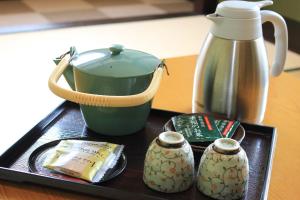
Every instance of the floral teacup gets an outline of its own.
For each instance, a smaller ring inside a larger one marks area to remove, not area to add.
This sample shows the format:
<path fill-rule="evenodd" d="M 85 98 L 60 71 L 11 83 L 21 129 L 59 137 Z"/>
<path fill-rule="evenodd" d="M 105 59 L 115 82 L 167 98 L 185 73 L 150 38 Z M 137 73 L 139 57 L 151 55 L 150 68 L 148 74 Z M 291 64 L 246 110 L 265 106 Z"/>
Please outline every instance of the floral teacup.
<path fill-rule="evenodd" d="M 159 137 L 155 138 L 149 147 L 146 156 L 144 166 L 144 172 L 143 179 L 145 184 L 152 189 L 162 192 L 169 193 L 180 192 L 186 190 L 193 184 L 194 172 L 194 158 L 193 153 L 191 147 L 181 134 L 176 132 L 168 131 L 160 134 Z"/>
<path fill-rule="evenodd" d="M 197 182 L 197 186 L 200 191 L 206 195 L 216 199 L 225 200 L 234 199 L 238 199 L 244 196 L 247 190 L 248 184 L 249 175 L 249 171 L 248 160 L 245 152 L 240 146 L 238 142 L 232 139 L 226 138 L 222 138 L 215 140 L 215 142 L 209 146 L 207 148 L 201 158 L 198 171 Z"/>

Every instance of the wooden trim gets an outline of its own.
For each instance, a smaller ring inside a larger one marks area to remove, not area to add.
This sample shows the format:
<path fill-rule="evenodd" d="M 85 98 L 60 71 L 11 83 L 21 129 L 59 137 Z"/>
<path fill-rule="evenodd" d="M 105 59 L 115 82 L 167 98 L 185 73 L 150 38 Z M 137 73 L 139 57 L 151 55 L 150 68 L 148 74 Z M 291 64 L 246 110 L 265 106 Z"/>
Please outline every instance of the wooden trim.
<path fill-rule="evenodd" d="M 219 0 L 194 0 L 194 6 L 195 12 L 199 13 L 200 14 L 207 14 L 215 12 L 215 8 L 217 7 L 218 1 Z"/>
<path fill-rule="evenodd" d="M 290 68 L 283 70 L 286 72 L 292 72 L 299 71 L 300 69 L 300 67 L 293 67 L 295 68 Z"/>

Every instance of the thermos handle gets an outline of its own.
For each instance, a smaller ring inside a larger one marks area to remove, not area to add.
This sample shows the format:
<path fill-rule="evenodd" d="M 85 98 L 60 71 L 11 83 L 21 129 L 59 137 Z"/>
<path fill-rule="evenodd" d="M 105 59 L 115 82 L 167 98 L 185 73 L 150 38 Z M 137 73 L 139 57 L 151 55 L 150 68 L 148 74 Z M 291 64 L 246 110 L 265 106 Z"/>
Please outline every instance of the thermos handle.
<path fill-rule="evenodd" d="M 69 53 L 63 57 L 63 58 L 58 64 L 50 76 L 48 83 L 49 87 L 52 92 L 58 96 L 70 101 L 80 104 L 93 106 L 110 107 L 129 107 L 141 105 L 147 102 L 151 101 L 158 89 L 162 78 L 163 72 L 163 68 L 159 66 L 155 71 L 151 82 L 147 89 L 141 93 L 132 95 L 124 96 L 116 96 L 98 95 L 85 93 L 66 89 L 59 86 L 57 82 L 62 75 L 64 71 L 67 67 L 69 63 L 70 57 Z"/>
<path fill-rule="evenodd" d="M 273 64 L 271 70 L 271 74 L 274 76 L 278 76 L 283 70 L 286 58 L 286 56 L 288 48 L 288 38 L 287 27 L 283 17 L 275 12 L 271 11 L 263 10 L 262 12 L 261 10 L 261 15 L 262 23 L 269 21 L 273 24 L 275 32 L 274 31 L 275 41 L 275 55 Z"/>

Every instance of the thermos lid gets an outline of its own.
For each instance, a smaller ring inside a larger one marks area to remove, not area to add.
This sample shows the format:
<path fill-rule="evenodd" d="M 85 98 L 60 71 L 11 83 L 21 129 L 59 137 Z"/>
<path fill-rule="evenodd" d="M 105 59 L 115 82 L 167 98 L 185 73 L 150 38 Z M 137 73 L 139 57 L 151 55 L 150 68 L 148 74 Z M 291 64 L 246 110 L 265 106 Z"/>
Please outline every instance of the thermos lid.
<path fill-rule="evenodd" d="M 147 75 L 153 73 L 158 66 L 161 62 L 158 58 L 150 54 L 141 51 L 129 49 L 125 49 L 122 45 L 114 45 L 109 48 L 91 50 L 79 54 L 75 54 L 70 62 L 71 65 L 80 71 L 87 74 L 92 75 L 104 77 L 123 78 L 135 77 L 140 76 Z"/>
<path fill-rule="evenodd" d="M 273 4 L 273 1 L 269 0 L 265 0 L 267 1 L 250 2 L 246 1 L 226 1 L 219 3 L 216 10 L 216 14 L 226 17 L 238 19 L 247 19 L 256 18 L 261 16 L 260 12 L 260 8 Z"/>

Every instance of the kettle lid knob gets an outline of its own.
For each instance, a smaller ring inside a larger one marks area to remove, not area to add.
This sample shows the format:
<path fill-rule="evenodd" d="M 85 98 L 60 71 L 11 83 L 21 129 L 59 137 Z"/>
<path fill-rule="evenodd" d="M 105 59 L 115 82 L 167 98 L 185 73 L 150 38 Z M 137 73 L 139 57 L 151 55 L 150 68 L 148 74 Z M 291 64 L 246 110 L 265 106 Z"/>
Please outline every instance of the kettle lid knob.
<path fill-rule="evenodd" d="M 114 45 L 113 45 L 108 49 L 111 51 L 112 55 L 117 55 L 121 53 L 122 50 L 123 52 L 124 47 L 122 45 L 116 44 Z"/>
<path fill-rule="evenodd" d="M 248 19 L 260 17 L 260 8 L 273 4 L 273 1 L 269 0 L 254 2 L 244 1 L 240 1 L 234 0 L 236 1 L 224 1 L 218 4 L 216 11 L 217 14 L 226 17 L 238 19 Z"/>

